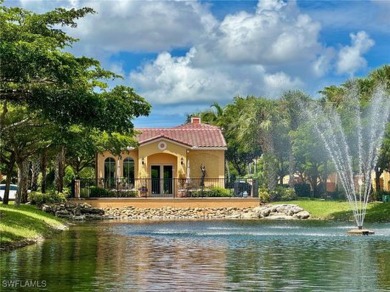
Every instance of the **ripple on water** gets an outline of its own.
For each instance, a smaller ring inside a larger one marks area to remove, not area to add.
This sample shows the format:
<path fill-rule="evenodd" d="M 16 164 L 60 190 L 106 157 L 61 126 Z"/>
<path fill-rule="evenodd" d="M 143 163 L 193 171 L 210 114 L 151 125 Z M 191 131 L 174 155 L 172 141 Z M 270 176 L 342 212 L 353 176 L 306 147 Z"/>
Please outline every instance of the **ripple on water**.
<path fill-rule="evenodd" d="M 70 291 L 102 290 L 109 291 L 195 291 L 227 291 L 231 290 L 252 291 L 365 291 L 367 286 L 373 291 L 390 291 L 390 246 L 389 225 L 383 224 L 369 226 L 381 235 L 361 237 L 346 235 L 347 225 L 334 223 L 302 222 L 298 223 L 246 221 L 224 221 L 218 222 L 206 221 L 190 222 L 129 223 L 123 224 L 97 223 L 75 226 L 57 238 L 7 254 L 1 264 L 2 278 L 50 279 L 47 290 Z"/>

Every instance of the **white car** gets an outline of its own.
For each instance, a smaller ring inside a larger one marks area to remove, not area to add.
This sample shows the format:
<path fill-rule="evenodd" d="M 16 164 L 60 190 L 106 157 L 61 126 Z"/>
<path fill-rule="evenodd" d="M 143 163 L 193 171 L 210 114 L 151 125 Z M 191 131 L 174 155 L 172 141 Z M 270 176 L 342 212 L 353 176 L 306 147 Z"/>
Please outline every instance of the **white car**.
<path fill-rule="evenodd" d="M 11 184 L 10 187 L 9 196 L 9 200 L 15 200 L 18 187 L 14 184 Z M 0 200 L 2 201 L 4 197 L 5 189 L 6 185 L 4 184 L 0 184 Z"/>

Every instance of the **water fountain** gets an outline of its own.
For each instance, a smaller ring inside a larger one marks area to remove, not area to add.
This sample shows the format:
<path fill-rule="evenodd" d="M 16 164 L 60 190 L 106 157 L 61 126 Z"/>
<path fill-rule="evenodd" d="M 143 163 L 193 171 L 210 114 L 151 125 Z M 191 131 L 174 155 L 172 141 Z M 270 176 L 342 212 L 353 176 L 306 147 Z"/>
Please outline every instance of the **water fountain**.
<path fill-rule="evenodd" d="M 313 124 L 315 130 L 319 135 L 334 165 L 340 181 L 352 210 L 356 222 L 357 228 L 349 231 L 350 234 L 359 234 L 364 235 L 373 234 L 374 232 L 363 228 L 363 224 L 366 213 L 367 205 L 369 197 L 372 187 L 371 174 L 377 162 L 385 131 L 385 127 L 389 117 L 390 111 L 390 98 L 383 89 L 377 89 L 373 95 L 368 106 L 364 108 L 360 106 L 359 95 L 356 90 L 351 90 L 346 100 L 350 103 L 348 108 L 350 108 L 348 119 L 352 122 L 348 123 L 349 137 L 353 137 L 352 143 L 348 141 L 345 129 L 342 124 L 341 118 L 333 106 L 321 107 L 318 103 L 308 106 L 303 107 L 305 114 Z"/>

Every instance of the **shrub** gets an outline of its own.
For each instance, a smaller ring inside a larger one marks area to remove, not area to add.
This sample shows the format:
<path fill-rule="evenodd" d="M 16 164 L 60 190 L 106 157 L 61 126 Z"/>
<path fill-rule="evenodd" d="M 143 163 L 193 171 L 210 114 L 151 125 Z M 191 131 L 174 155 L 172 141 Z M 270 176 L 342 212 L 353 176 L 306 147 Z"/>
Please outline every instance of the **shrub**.
<path fill-rule="evenodd" d="M 74 171 L 73 171 L 72 167 L 68 166 L 65 169 L 64 181 L 64 185 L 68 186 L 68 185 L 70 186 L 75 175 Z"/>
<path fill-rule="evenodd" d="M 372 199 L 375 201 L 382 201 L 384 200 L 384 196 L 390 196 L 390 192 L 388 191 L 381 190 L 378 192 L 374 192 L 372 195 Z"/>
<path fill-rule="evenodd" d="M 296 194 L 294 189 L 290 188 L 286 188 L 282 186 L 279 186 L 274 189 L 276 190 L 271 191 L 269 195 L 269 199 L 271 202 L 278 201 L 288 201 L 296 199 Z"/>
<path fill-rule="evenodd" d="M 276 189 L 272 191 L 269 194 L 269 198 L 270 202 L 281 201 L 282 196 L 280 192 Z"/>
<path fill-rule="evenodd" d="M 119 191 L 113 190 L 108 190 L 103 188 L 95 187 L 91 187 L 89 190 L 89 196 L 92 197 L 136 197 L 138 193 L 137 191 L 133 190 L 123 190 Z"/>
<path fill-rule="evenodd" d="M 265 189 L 263 189 L 263 188 L 259 190 L 259 197 L 261 202 L 266 202 L 264 203 L 270 202 L 270 196 L 269 192 Z"/>
<path fill-rule="evenodd" d="M 309 184 L 303 183 L 298 183 L 294 185 L 294 189 L 297 196 L 300 197 L 310 197 L 311 195 L 311 189 Z"/>
<path fill-rule="evenodd" d="M 137 191 L 133 190 L 122 190 L 120 191 L 111 191 L 111 193 L 114 193 L 116 197 L 137 197 L 138 193 Z"/>
<path fill-rule="evenodd" d="M 294 188 L 283 188 L 283 190 L 281 198 L 282 201 L 286 201 L 295 200 L 297 198 Z"/>
<path fill-rule="evenodd" d="M 83 198 L 89 198 L 90 194 L 90 189 L 88 188 L 81 188 L 80 191 L 80 197 Z"/>
<path fill-rule="evenodd" d="M 229 189 L 227 189 L 219 187 L 212 187 L 208 189 L 204 189 L 203 192 L 203 194 L 201 190 L 197 190 L 192 192 L 192 196 L 201 197 L 231 197 L 232 195 Z"/>
<path fill-rule="evenodd" d="M 48 193 L 34 192 L 29 193 L 28 198 L 29 202 L 33 205 L 37 205 L 40 206 L 44 204 L 57 203 L 61 203 L 66 202 L 66 198 L 67 194 L 66 193 L 62 193 L 56 192 L 53 191 Z"/>
<path fill-rule="evenodd" d="M 90 190 L 90 197 L 111 197 L 109 191 L 103 188 L 95 187 L 91 187 Z"/>

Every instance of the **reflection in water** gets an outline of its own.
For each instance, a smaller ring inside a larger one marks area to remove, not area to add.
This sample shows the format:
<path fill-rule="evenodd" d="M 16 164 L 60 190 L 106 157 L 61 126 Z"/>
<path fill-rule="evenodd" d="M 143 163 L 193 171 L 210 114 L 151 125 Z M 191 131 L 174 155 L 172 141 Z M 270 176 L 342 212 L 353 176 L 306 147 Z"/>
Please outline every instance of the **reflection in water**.
<path fill-rule="evenodd" d="M 378 235 L 367 237 L 355 237 L 346 235 L 347 226 L 333 225 L 317 222 L 295 223 L 247 221 L 200 221 L 202 222 L 110 223 L 106 222 L 85 224 L 75 226 L 54 239 L 2 255 L 0 270 L 2 285 L 4 280 L 25 280 L 46 281 L 46 291 L 73 291 L 101 290 L 110 291 L 159 291 L 163 290 L 192 291 L 223 291 L 230 290 L 283 291 L 287 290 L 300 291 L 324 290 L 331 291 L 390 291 L 390 233 L 389 226 L 383 225 L 373 226 Z"/>

